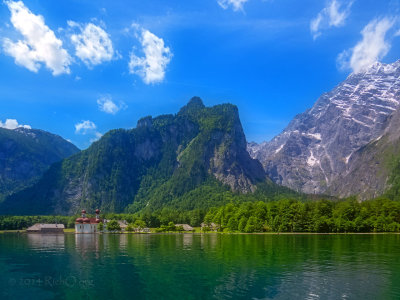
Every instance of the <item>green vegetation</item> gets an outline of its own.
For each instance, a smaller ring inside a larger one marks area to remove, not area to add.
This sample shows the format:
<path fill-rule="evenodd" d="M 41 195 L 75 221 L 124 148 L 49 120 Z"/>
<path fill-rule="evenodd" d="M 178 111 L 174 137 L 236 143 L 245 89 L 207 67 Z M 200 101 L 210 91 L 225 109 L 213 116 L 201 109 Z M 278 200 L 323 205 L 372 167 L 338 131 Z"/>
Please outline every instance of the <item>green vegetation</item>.
<path fill-rule="evenodd" d="M 163 215 L 164 208 L 176 210 L 183 215 L 184 221 L 197 224 L 209 208 L 222 205 L 238 199 L 248 201 L 260 200 L 265 201 L 277 200 L 285 196 L 299 197 L 293 191 L 277 185 L 266 179 L 261 164 L 251 159 L 246 150 L 246 141 L 240 122 L 237 107 L 229 103 L 206 108 L 199 98 L 194 98 L 175 115 L 163 115 L 155 118 L 147 117 L 139 120 L 137 128 L 130 130 L 111 130 L 86 150 L 53 165 L 35 185 L 9 197 L 0 206 L 0 214 L 22 215 L 63 213 L 74 214 L 83 208 L 89 211 L 97 209 L 110 212 L 148 215 L 154 213 Z M 231 187 L 223 184 L 215 177 L 235 179 L 242 178 L 258 187 L 256 192 L 241 195 L 231 191 Z"/>
<path fill-rule="evenodd" d="M 219 208 L 210 209 L 205 218 L 205 223 L 212 223 L 221 224 L 221 230 L 228 232 L 318 232 L 322 233 L 357 232 L 400 232 L 400 202 L 394 201 L 384 198 L 366 201 L 359 203 L 353 197 L 346 200 L 336 201 L 321 200 L 310 202 L 302 202 L 294 200 L 281 200 L 267 203 L 263 202 L 247 202 L 235 204 L 231 203 Z"/>
<path fill-rule="evenodd" d="M 37 223 L 55 223 L 64 224 L 65 228 L 74 228 L 75 220 L 78 216 L 0 216 L 0 230 L 18 230 L 25 229 Z"/>
<path fill-rule="evenodd" d="M 121 228 L 117 220 L 110 220 L 106 225 L 107 232 L 108 231 L 112 232 L 121 231 Z"/>
<path fill-rule="evenodd" d="M 396 200 L 400 200 L 400 157 L 397 157 L 391 160 L 393 165 L 391 169 L 391 173 L 388 181 L 389 187 L 385 194 L 389 199 Z"/>
<path fill-rule="evenodd" d="M 157 228 L 156 232 L 179 232 L 180 228 L 175 227 L 175 223 L 187 223 L 193 226 L 199 226 L 201 222 L 220 224 L 220 231 L 227 232 L 243 232 L 247 233 L 260 232 L 312 232 L 319 233 L 374 232 L 400 232 L 400 203 L 383 197 L 376 199 L 362 202 L 358 202 L 353 198 L 340 201 L 321 200 L 304 202 L 293 199 L 283 199 L 266 203 L 261 201 L 232 202 L 219 207 L 211 208 L 207 211 L 196 210 L 192 211 L 178 211 L 168 208 L 159 211 L 133 214 L 105 214 L 106 218 L 112 220 L 106 225 L 108 231 L 121 231 L 117 220 L 125 220 L 129 222 L 127 231 L 132 231 L 136 228 L 152 227 Z M 56 216 L 1 216 L 0 221 L 0 230 L 13 230 L 24 229 L 36 223 L 54 223 L 56 219 L 58 223 L 62 223 L 68 228 L 73 228 L 75 217 Z"/>
<path fill-rule="evenodd" d="M 135 228 L 133 224 L 129 223 L 126 228 L 125 231 L 127 232 L 131 232 L 135 231 Z"/>
<path fill-rule="evenodd" d="M 59 136 L 40 130 L 29 130 L 24 129 L 12 130 L 0 128 L 0 153 L 2 153 L 0 160 L 0 203 L 7 196 L 19 191 L 35 183 L 44 172 L 48 169 L 51 164 L 69 156 L 79 151 L 74 145 Z"/>
<path fill-rule="evenodd" d="M 179 228 L 176 227 L 174 223 L 175 222 L 170 222 L 166 225 L 162 225 L 158 228 L 156 228 L 156 232 L 174 232 L 178 231 Z"/>

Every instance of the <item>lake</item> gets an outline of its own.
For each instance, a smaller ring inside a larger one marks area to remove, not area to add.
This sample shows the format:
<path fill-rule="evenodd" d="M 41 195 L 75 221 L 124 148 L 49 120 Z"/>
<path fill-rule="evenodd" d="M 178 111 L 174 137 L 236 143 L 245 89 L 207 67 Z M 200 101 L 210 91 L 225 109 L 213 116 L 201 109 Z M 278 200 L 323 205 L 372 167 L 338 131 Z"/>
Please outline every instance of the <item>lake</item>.
<path fill-rule="evenodd" d="M 129 234 L 77 235 L 73 234 L 53 235 L 4 233 L 0 235 L 0 299 L 7 299 L 163 299 L 400 299 L 400 235 L 394 234 L 360 235 L 278 235 L 194 234 L 157 234 L 139 235 Z"/>

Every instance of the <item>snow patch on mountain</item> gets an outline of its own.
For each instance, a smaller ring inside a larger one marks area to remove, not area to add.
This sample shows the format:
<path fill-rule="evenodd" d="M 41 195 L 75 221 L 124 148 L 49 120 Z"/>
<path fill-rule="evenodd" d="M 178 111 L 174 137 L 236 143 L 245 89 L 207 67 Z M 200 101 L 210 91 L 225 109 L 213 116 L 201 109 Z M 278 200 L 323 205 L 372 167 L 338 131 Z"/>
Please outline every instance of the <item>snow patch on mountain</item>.
<path fill-rule="evenodd" d="M 329 190 L 329 184 L 339 177 L 345 175 L 351 164 L 351 155 L 356 151 L 370 142 L 382 136 L 388 119 L 399 107 L 400 99 L 400 60 L 391 64 L 375 63 L 363 72 L 353 73 L 330 92 L 322 94 L 312 108 L 297 116 L 293 119 L 283 132 L 268 142 L 264 142 L 260 144 L 252 143 L 248 145 L 248 150 L 251 156 L 261 161 L 269 177 L 274 181 L 299 191 L 310 193 L 323 193 Z"/>

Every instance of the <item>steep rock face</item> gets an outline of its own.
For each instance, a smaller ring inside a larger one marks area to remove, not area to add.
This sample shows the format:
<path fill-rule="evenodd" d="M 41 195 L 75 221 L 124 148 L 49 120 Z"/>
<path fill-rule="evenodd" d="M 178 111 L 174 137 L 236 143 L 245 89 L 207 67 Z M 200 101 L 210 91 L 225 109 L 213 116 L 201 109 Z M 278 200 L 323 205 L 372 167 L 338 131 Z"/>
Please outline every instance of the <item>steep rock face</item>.
<path fill-rule="evenodd" d="M 79 149 L 69 142 L 59 136 L 40 130 L 35 129 L 19 128 L 13 130 L 0 128 L 0 203 L 3 198 L 20 190 L 34 183 L 48 168 L 53 163 L 61 160 L 79 151 Z"/>
<path fill-rule="evenodd" d="M 246 143 L 237 108 L 229 103 L 212 107 L 205 107 L 200 99 L 195 97 L 175 115 L 164 115 L 156 118 L 146 117 L 138 121 L 137 128 L 130 130 L 111 130 L 86 150 L 51 167 L 36 185 L 6 200 L 0 208 L 0 213 L 18 213 L 22 214 L 45 213 L 72 214 L 84 207 L 88 209 L 100 208 L 104 211 L 121 212 L 129 206 L 139 209 L 145 207 L 162 207 L 182 195 L 210 181 L 215 180 L 227 185 L 233 190 L 243 192 L 253 191 L 257 183 L 267 180 L 261 164 L 256 160 L 252 159 L 246 150 Z"/>
<path fill-rule="evenodd" d="M 213 175 L 219 180 L 225 184 L 229 185 L 233 190 L 244 192 L 254 191 L 255 183 L 265 179 L 265 174 L 260 163 L 256 160 L 251 158 L 246 150 L 247 143 L 245 137 L 239 117 L 237 107 L 229 104 L 218 105 L 210 109 L 204 108 L 200 109 L 199 99 L 194 99 L 190 105 L 196 108 L 193 113 L 186 108 L 188 107 L 183 108 L 178 115 L 185 116 L 200 125 L 200 132 L 185 151 L 189 150 L 195 153 L 196 159 L 201 159 L 206 169 L 206 172 Z M 185 158 L 185 155 L 180 155 L 178 159 L 181 163 Z M 202 112 L 203 116 L 199 115 L 198 112 Z"/>
<path fill-rule="evenodd" d="M 364 146 L 382 136 L 386 127 L 389 116 L 398 109 L 400 98 L 400 60 L 392 64 L 376 63 L 363 72 L 351 74 L 347 79 L 330 92 L 322 95 L 312 108 L 294 118 L 284 131 L 269 142 L 265 142 L 259 145 L 252 143 L 248 145 L 248 150 L 252 157 L 261 161 L 269 177 L 275 182 L 305 193 L 329 193 L 343 195 L 335 188 L 330 188 L 335 182 L 339 182 L 341 178 L 350 172 L 351 168 L 352 156 Z"/>
<path fill-rule="evenodd" d="M 387 126 L 382 135 L 356 151 L 349 159 L 347 172 L 341 176 L 337 177 L 330 186 L 328 192 L 343 197 L 347 197 L 353 195 L 357 195 L 362 200 L 370 199 L 381 195 L 390 188 L 390 184 L 389 180 L 391 176 L 396 163 L 400 156 L 400 110 L 396 110 L 387 121 Z"/>

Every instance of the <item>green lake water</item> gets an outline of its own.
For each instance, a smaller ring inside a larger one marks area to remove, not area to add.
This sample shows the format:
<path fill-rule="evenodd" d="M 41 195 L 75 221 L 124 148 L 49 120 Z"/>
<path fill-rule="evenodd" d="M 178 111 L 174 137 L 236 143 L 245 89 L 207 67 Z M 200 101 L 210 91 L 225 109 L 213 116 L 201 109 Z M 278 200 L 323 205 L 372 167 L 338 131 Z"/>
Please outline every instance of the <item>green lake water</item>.
<path fill-rule="evenodd" d="M 232 299 L 400 299 L 400 235 L 242 235 L 199 234 L 99 235 L 77 235 L 73 234 L 57 235 L 23 234 L 0 234 L 0 299 Z"/>

